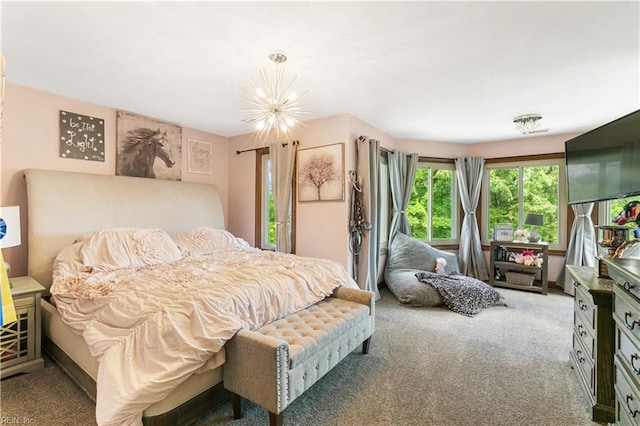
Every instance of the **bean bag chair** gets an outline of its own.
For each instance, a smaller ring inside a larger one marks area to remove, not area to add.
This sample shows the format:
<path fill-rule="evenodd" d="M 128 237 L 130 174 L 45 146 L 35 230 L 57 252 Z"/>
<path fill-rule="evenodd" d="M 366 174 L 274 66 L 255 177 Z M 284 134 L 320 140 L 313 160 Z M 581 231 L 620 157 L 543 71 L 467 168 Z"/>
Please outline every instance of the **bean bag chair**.
<path fill-rule="evenodd" d="M 400 303 L 417 307 L 428 306 L 438 306 L 443 304 L 443 299 L 435 288 L 418 280 L 415 273 L 426 272 L 435 272 L 436 259 L 440 257 L 446 259 L 445 273 L 459 272 L 458 255 L 437 249 L 424 242 L 408 236 L 402 233 L 396 233 L 389 244 L 387 259 L 384 276 L 387 285 L 392 293 Z"/>

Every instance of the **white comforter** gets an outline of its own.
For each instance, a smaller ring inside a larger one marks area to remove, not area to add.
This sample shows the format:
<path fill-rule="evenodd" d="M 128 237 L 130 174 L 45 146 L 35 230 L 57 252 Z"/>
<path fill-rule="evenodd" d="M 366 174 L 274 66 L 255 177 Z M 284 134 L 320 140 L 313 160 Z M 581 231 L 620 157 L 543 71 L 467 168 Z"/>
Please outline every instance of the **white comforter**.
<path fill-rule="evenodd" d="M 331 261 L 263 251 L 252 248 L 233 248 L 197 259 L 184 259 L 176 262 L 137 269 L 123 269 L 94 273 L 84 272 L 56 274 L 52 288 L 53 298 L 65 322 L 82 336 L 98 361 L 96 421 L 101 425 L 139 425 L 144 408 L 165 397 L 191 374 L 220 365 L 223 361 L 222 346 L 241 328 L 255 329 L 328 297 L 340 285 L 357 287 L 341 265 Z"/>

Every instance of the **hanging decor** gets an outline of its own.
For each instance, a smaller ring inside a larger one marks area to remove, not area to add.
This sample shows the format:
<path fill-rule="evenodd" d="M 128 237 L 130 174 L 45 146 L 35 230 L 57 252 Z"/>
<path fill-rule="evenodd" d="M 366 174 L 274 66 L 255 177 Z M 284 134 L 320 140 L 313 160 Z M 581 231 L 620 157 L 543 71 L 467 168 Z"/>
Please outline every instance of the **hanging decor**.
<path fill-rule="evenodd" d="M 302 107 L 306 93 L 297 91 L 297 75 L 289 81 L 285 81 L 284 72 L 280 65 L 287 61 L 287 57 L 283 52 L 275 51 L 269 55 L 269 59 L 276 64 L 275 78 L 270 78 L 264 67 L 257 78 L 252 79 L 251 87 L 243 89 L 245 106 L 244 111 L 248 116 L 243 122 L 254 125 L 257 132 L 257 136 L 263 143 L 274 142 L 292 139 L 298 134 L 298 130 L 302 125 L 300 119 L 303 114 Z"/>

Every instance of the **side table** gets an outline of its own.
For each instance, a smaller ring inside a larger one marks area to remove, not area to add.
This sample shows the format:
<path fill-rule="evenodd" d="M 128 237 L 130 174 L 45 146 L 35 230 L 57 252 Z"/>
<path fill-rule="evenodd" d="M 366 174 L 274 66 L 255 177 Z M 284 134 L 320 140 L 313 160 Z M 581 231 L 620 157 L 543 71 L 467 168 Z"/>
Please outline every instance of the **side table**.
<path fill-rule="evenodd" d="M 9 280 L 13 285 L 11 292 L 16 311 L 17 321 L 5 325 L 0 328 L 0 379 L 19 373 L 31 372 L 44 367 L 44 361 L 41 355 L 41 308 L 40 304 L 41 292 L 45 290 L 39 283 L 29 276 L 11 278 Z"/>

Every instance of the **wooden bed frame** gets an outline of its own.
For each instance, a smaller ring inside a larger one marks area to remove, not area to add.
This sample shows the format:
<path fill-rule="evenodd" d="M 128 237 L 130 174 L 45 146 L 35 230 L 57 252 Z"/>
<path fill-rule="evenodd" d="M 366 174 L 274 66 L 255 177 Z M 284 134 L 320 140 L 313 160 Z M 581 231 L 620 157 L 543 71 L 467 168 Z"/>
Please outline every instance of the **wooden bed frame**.
<path fill-rule="evenodd" d="M 199 226 L 206 226 L 219 229 L 225 229 L 224 214 L 218 190 L 214 185 L 174 181 L 46 170 L 29 169 L 25 171 L 28 207 L 28 242 L 29 246 L 28 265 L 29 275 L 46 288 L 42 304 L 44 318 L 46 310 L 51 316 L 56 313 L 55 308 L 47 301 L 52 279 L 53 261 L 61 249 L 70 244 L 77 238 L 101 228 L 114 227 L 138 227 L 163 229 L 172 236 Z M 149 416 L 143 415 L 144 425 L 180 425 L 189 423 L 229 398 L 220 379 L 207 385 L 197 395 L 167 411 Z M 47 334 L 47 327 L 43 327 L 43 348 L 95 401 L 96 389 L 95 378 L 70 355 L 70 351 L 54 342 L 55 338 Z M 173 392 L 163 402 L 175 396 Z"/>

